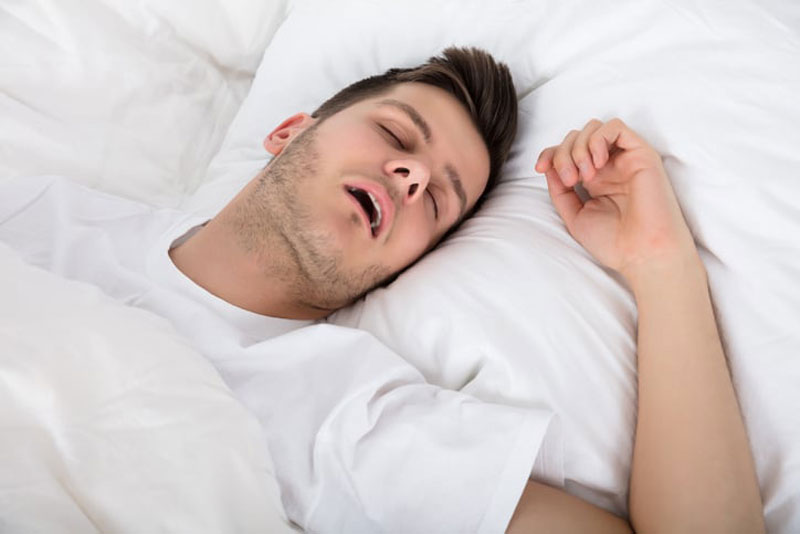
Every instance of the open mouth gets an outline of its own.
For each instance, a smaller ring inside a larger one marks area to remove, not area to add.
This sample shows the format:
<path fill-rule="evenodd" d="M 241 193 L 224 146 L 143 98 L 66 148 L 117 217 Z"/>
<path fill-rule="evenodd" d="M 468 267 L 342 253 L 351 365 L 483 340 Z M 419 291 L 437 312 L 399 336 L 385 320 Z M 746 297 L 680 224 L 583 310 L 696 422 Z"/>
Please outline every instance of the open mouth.
<path fill-rule="evenodd" d="M 370 192 L 360 188 L 352 186 L 346 186 L 347 192 L 356 199 L 364 211 L 369 222 L 370 230 L 373 237 L 377 236 L 379 232 L 383 218 L 383 213 L 380 203 L 376 197 Z"/>

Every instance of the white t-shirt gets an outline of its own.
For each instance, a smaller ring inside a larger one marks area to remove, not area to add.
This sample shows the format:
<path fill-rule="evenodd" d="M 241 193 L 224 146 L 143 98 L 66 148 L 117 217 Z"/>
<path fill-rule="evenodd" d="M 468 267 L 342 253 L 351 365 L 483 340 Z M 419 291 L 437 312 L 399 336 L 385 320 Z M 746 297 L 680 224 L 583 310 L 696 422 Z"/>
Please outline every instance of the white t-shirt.
<path fill-rule="evenodd" d="M 494 404 L 427 383 L 415 368 L 365 332 L 332 325 L 267 317 L 240 309 L 208 293 L 183 275 L 169 259 L 168 248 L 204 220 L 176 210 L 160 209 L 88 189 L 60 177 L 46 177 L 0 182 L 0 239 L 18 251 L 27 261 L 68 278 L 92 283 L 121 302 L 149 310 L 166 318 L 214 364 L 237 398 L 255 414 L 264 428 L 287 516 L 311 532 L 500 532 L 505 529 L 532 469 L 537 478 L 559 482 L 562 475 L 559 439 L 552 412 Z"/>

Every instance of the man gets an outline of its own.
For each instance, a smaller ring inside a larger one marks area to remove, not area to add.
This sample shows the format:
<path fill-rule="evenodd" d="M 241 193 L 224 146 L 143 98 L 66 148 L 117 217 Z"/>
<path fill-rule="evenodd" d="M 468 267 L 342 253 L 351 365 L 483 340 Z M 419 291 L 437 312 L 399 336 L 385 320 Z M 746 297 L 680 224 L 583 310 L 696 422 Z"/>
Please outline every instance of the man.
<path fill-rule="evenodd" d="M 516 125 L 515 95 L 508 70 L 478 49 L 450 49 L 416 69 L 394 70 L 344 89 L 313 114 L 291 116 L 267 137 L 264 147 L 276 157 L 211 221 L 96 194 L 53 179 L 6 185 L 0 198 L 0 238 L 23 250 L 28 260 L 70 277 L 91 281 L 119 299 L 166 316 L 211 359 L 236 394 L 263 422 L 288 516 L 308 531 L 486 532 L 629 531 L 629 523 L 542 483 L 527 480 L 532 471 L 547 480 L 551 413 L 482 402 L 426 383 L 406 362 L 365 334 L 312 323 L 395 276 L 437 243 L 473 211 L 498 174 L 511 145 Z M 608 267 L 618 270 L 630 283 L 640 308 L 640 405 L 631 492 L 631 519 L 637 530 L 763 530 L 752 462 L 714 324 L 704 272 L 657 154 L 620 121 L 591 122 L 542 154 L 536 168 L 546 174 L 553 202 L 573 236 Z M 583 205 L 572 189 L 580 179 L 594 198 Z"/>

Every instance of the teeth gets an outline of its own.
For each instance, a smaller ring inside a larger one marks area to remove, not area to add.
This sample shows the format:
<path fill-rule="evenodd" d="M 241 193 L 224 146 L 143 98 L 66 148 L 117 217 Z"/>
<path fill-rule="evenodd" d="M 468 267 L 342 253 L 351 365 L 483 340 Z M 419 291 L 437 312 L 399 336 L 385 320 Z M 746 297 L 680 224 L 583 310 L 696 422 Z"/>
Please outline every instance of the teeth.
<path fill-rule="evenodd" d="M 381 225 L 382 215 L 381 208 L 379 203 L 372 193 L 366 192 L 373 205 L 376 214 L 374 220 L 371 224 L 372 231 L 376 229 Z"/>

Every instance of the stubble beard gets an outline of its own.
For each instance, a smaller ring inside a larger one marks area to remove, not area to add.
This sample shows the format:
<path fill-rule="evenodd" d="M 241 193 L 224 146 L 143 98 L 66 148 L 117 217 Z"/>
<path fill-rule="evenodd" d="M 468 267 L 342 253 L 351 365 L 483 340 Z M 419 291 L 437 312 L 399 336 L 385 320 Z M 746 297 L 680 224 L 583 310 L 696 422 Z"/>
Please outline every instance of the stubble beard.
<path fill-rule="evenodd" d="M 319 154 L 315 146 L 317 122 L 303 132 L 262 170 L 251 193 L 246 197 L 234 216 L 234 227 L 240 243 L 247 252 L 256 256 L 265 276 L 276 277 L 286 284 L 291 299 L 300 305 L 317 309 L 333 311 L 349 304 L 391 277 L 392 273 L 388 267 L 378 264 L 369 265 L 358 272 L 348 272 L 343 267 L 344 254 L 336 245 L 336 237 L 313 218 L 313 209 L 303 201 L 303 188 L 322 178 L 318 174 Z"/>

